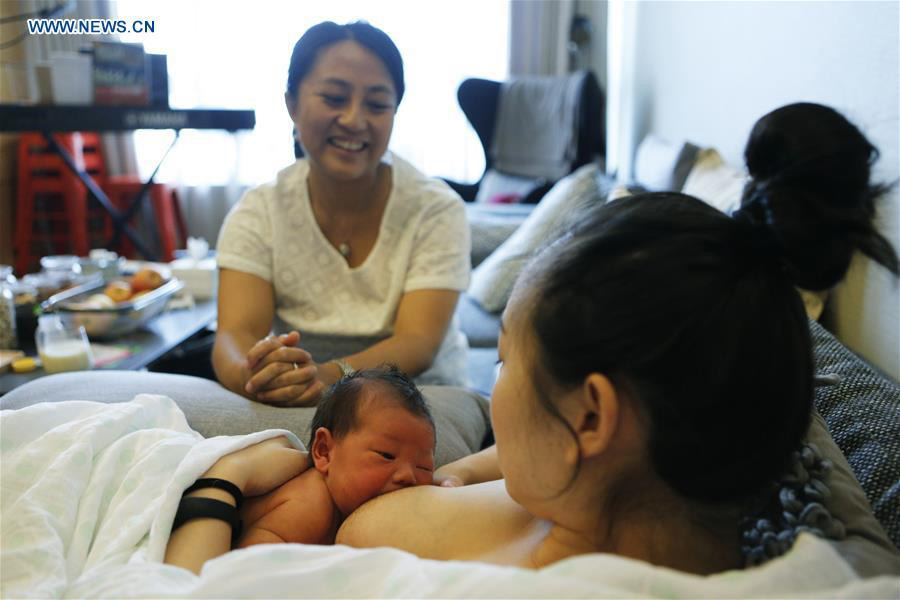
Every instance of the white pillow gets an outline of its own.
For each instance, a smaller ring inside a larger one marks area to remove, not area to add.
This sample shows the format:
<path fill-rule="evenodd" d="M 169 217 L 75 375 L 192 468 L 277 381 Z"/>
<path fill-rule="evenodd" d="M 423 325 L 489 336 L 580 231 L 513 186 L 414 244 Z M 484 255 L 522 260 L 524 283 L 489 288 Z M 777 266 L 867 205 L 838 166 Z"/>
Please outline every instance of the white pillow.
<path fill-rule="evenodd" d="M 697 158 L 699 150 L 696 146 L 687 142 L 676 143 L 670 142 L 652 134 L 648 134 L 639 145 L 635 157 L 634 177 L 636 182 L 649 190 L 656 191 L 678 191 L 684 183 L 689 170 Z"/>
<path fill-rule="evenodd" d="M 524 266 L 538 248 L 562 235 L 578 213 L 593 203 L 604 201 L 598 184 L 599 170 L 597 165 L 591 163 L 583 166 L 559 181 L 551 188 L 520 227 L 473 271 L 468 293 L 489 312 L 498 313 L 505 307 L 515 281 Z"/>
<path fill-rule="evenodd" d="M 683 193 L 694 196 L 729 215 L 740 206 L 740 200 L 746 177 L 743 172 L 727 164 L 722 157 L 715 149 L 708 148 L 701 151 L 695 164 L 688 176 L 683 188 Z"/>

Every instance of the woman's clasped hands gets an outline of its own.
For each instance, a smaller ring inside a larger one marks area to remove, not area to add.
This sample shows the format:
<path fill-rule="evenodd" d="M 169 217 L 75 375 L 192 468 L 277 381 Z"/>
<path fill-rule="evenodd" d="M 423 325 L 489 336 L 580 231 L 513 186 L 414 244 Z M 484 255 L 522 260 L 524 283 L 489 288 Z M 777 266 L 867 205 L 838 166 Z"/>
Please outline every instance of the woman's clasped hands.
<path fill-rule="evenodd" d="M 300 340 L 300 332 L 292 331 L 286 334 L 269 336 L 257 342 L 248 352 L 245 367 L 245 391 L 261 402 L 278 406 L 313 406 L 325 388 L 319 376 L 318 367 L 308 352 L 297 346 Z"/>

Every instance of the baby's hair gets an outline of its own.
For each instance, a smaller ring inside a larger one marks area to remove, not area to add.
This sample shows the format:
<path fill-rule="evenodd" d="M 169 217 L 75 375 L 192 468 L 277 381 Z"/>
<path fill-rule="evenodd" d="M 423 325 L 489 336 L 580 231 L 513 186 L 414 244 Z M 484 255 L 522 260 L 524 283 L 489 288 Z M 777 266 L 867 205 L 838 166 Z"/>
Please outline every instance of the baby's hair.
<path fill-rule="evenodd" d="M 374 383 L 390 391 L 390 398 L 411 414 L 428 422 L 432 430 L 436 432 L 434 421 L 423 396 L 412 380 L 395 365 L 385 364 L 375 368 L 359 370 L 344 376 L 327 390 L 319 403 L 311 423 L 311 430 L 308 448 L 312 448 L 316 431 L 321 427 L 328 429 L 334 438 L 339 439 L 356 429 L 358 425 L 358 408 L 365 399 L 363 389 L 369 384 Z"/>

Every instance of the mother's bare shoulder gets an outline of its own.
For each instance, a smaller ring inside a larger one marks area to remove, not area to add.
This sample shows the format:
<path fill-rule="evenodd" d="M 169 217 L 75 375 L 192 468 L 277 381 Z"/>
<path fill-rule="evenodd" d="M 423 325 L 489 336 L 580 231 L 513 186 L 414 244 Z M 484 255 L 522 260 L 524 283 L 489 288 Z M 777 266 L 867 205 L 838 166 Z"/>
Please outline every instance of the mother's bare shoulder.
<path fill-rule="evenodd" d="M 337 534 L 336 543 L 359 547 L 388 546 L 408 551 L 420 557 L 445 560 L 462 559 L 480 554 L 490 545 L 522 529 L 533 517 L 507 495 L 503 480 L 455 488 L 421 486 L 401 490 L 380 496 L 362 505 L 345 520 Z"/>

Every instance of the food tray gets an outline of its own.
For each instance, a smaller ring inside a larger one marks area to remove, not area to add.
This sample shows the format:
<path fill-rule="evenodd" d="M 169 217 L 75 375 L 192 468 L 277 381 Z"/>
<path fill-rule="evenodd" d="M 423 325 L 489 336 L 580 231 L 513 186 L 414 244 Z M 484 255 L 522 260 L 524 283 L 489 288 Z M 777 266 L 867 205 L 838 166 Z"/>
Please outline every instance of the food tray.
<path fill-rule="evenodd" d="M 94 282 L 73 288 L 52 296 L 42 304 L 43 311 L 58 314 L 67 325 L 84 326 L 89 338 L 110 339 L 132 332 L 163 311 L 169 298 L 184 287 L 184 283 L 176 278 L 171 278 L 159 287 L 141 296 L 133 301 L 122 302 L 111 308 L 87 308 L 77 305 L 93 294 L 101 293 L 106 284 L 102 281 Z"/>

